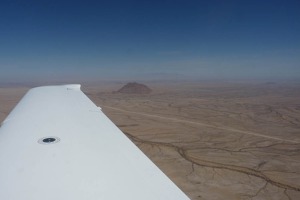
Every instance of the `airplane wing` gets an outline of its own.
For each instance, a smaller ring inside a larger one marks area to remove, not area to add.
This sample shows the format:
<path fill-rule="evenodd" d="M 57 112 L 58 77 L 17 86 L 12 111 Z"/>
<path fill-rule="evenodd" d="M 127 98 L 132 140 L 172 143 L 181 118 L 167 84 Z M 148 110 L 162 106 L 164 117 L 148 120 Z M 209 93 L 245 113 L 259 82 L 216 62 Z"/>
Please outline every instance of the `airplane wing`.
<path fill-rule="evenodd" d="M 61 86 L 49 86 L 34 88 L 27 93 L 4 121 L 0 129 L 0 199 L 7 200 L 126 200 L 184 200 L 189 198 L 121 132 L 106 116 L 80 89 L 80 85 L 63 85 Z"/>

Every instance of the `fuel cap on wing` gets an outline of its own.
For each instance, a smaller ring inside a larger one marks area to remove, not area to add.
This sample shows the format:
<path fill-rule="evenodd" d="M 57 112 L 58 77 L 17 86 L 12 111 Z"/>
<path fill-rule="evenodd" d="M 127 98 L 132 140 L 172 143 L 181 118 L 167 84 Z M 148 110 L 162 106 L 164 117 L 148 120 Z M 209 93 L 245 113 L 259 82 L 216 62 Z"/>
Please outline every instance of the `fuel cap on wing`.
<path fill-rule="evenodd" d="M 38 143 L 43 144 L 54 144 L 59 142 L 60 140 L 60 138 L 51 136 L 47 137 L 45 137 L 38 140 Z"/>

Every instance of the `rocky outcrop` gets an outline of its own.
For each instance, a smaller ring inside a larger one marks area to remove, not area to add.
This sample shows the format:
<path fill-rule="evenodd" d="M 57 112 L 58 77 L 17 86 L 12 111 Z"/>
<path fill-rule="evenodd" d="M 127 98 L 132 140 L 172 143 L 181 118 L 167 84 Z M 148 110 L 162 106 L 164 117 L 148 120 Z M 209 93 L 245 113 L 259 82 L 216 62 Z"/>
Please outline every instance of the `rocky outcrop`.
<path fill-rule="evenodd" d="M 134 94 L 148 94 L 152 92 L 152 90 L 147 86 L 146 85 L 134 82 L 129 82 L 131 83 L 128 83 L 122 87 L 122 88 L 118 90 L 119 93 Z"/>

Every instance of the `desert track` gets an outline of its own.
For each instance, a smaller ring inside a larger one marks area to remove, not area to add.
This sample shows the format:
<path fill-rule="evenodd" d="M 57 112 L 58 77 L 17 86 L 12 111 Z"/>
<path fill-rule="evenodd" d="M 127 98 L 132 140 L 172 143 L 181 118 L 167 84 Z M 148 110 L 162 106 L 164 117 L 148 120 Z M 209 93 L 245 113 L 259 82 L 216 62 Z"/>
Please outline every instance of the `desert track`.
<path fill-rule="evenodd" d="M 130 111 L 122 109 L 109 106 L 102 106 L 102 107 L 115 110 L 122 112 L 149 117 L 163 119 L 163 120 L 167 120 L 175 122 L 192 124 L 196 125 L 203 126 L 210 128 L 212 128 L 229 131 L 234 133 L 238 133 L 250 135 L 254 136 L 283 142 L 300 144 L 300 142 L 296 140 L 289 140 L 271 136 L 266 135 L 258 133 L 243 130 L 239 130 L 234 128 L 223 126 L 217 126 L 200 122 L 190 121 L 181 119 L 173 118 L 162 116 L 144 113 L 132 111 Z"/>

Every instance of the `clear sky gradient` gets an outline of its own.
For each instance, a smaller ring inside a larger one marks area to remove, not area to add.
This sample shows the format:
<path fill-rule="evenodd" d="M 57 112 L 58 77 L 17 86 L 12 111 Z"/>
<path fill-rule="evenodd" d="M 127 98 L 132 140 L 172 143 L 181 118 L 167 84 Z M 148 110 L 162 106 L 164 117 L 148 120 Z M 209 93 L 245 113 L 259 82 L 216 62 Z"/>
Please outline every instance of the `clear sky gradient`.
<path fill-rule="evenodd" d="M 242 0 L 230 1 L 173 0 L 129 1 L 57 1 L 53 0 L 23 1 L 0 1 L 0 82 L 7 81 L 11 82 L 25 80 L 31 81 L 42 80 L 86 80 L 135 79 L 139 77 L 144 77 L 149 79 L 157 77 L 173 77 L 207 79 L 245 79 L 259 78 L 300 79 L 300 1 L 256 0 L 246 1 Z"/>

